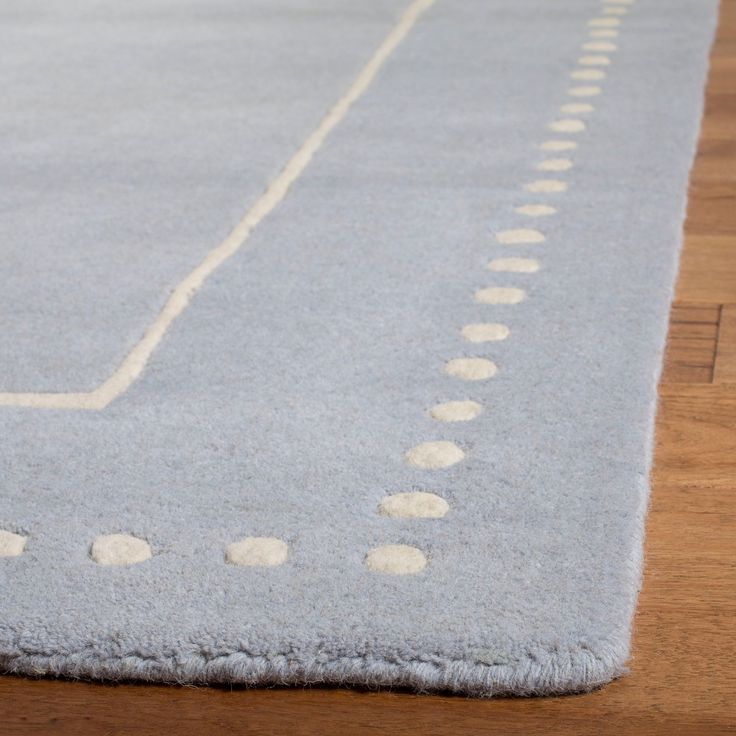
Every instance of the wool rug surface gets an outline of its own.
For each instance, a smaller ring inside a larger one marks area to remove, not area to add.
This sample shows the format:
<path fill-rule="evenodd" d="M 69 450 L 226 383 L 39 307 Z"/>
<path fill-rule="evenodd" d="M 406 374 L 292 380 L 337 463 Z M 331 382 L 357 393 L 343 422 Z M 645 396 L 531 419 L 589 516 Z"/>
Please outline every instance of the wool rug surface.
<path fill-rule="evenodd" d="M 0 11 L 3 145 L 0 149 L 3 286 L 0 292 L 0 417 L 3 465 L 0 487 L 0 667 L 3 671 L 91 678 L 247 684 L 321 682 L 438 688 L 473 694 L 563 692 L 588 689 L 624 673 L 640 573 L 656 391 L 717 3 L 713 0 L 193 0 L 132 0 L 128 2 L 7 0 Z"/>

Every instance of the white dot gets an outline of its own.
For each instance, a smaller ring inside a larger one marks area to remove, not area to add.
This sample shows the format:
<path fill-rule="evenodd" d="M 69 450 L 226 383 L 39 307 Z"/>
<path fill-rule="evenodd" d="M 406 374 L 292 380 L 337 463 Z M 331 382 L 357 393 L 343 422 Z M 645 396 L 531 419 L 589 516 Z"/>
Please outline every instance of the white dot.
<path fill-rule="evenodd" d="M 479 403 L 469 400 L 451 401 L 438 404 L 432 407 L 429 411 L 430 416 L 437 421 L 448 422 L 456 422 L 469 421 L 475 419 L 482 413 L 483 409 Z"/>
<path fill-rule="evenodd" d="M 545 236 L 540 231 L 533 229 L 525 229 L 514 229 L 502 231 L 496 234 L 496 239 L 499 243 L 506 244 L 528 244 L 544 242 Z"/>
<path fill-rule="evenodd" d="M 623 7 L 605 7 L 603 10 L 604 14 L 611 15 L 624 15 L 628 13 L 628 9 Z"/>
<path fill-rule="evenodd" d="M 592 112 L 594 108 L 590 103 L 568 103 L 561 106 L 560 111 L 566 114 L 583 114 Z"/>
<path fill-rule="evenodd" d="M 621 21 L 617 18 L 605 17 L 598 17 L 600 18 L 595 18 L 589 21 L 588 26 L 598 28 L 603 27 L 614 27 L 620 25 Z"/>
<path fill-rule="evenodd" d="M 512 287 L 489 287 L 476 291 L 474 297 L 476 302 L 484 304 L 517 304 L 524 300 L 526 294 L 523 289 Z"/>
<path fill-rule="evenodd" d="M 602 55 L 587 55 L 579 58 L 578 63 L 583 66 L 608 66 L 611 62 L 609 57 Z"/>
<path fill-rule="evenodd" d="M 452 466 L 464 459 L 465 454 L 461 448 L 451 441 L 440 440 L 424 442 L 410 449 L 405 456 L 406 462 L 411 466 L 424 469 L 440 469 Z"/>
<path fill-rule="evenodd" d="M 288 546 L 283 540 L 272 537 L 247 537 L 239 541 L 229 544 L 226 549 L 226 561 L 230 564 L 238 566 L 265 566 L 270 567 L 282 565 L 286 562 L 288 555 Z"/>
<path fill-rule="evenodd" d="M 496 272 L 533 273 L 537 272 L 541 266 L 536 259 L 528 258 L 520 258 L 512 257 L 510 258 L 500 258 L 492 260 L 487 266 L 489 270 Z"/>
<path fill-rule="evenodd" d="M 379 504 L 379 513 L 383 516 L 394 518 L 443 518 L 449 510 L 449 505 L 445 499 L 433 493 L 418 491 L 420 492 L 410 492 L 398 493 L 384 497 Z"/>
<path fill-rule="evenodd" d="M 486 380 L 494 376 L 497 371 L 497 366 L 490 360 L 483 358 L 456 358 L 448 361 L 445 365 L 445 372 L 449 375 L 464 380 L 475 381 Z"/>
<path fill-rule="evenodd" d="M 606 52 L 611 52 L 617 50 L 617 45 L 611 42 L 601 41 L 590 41 L 583 44 L 583 49 L 587 51 Z"/>
<path fill-rule="evenodd" d="M 571 169 L 574 163 L 570 160 L 565 158 L 554 158 L 542 161 L 535 167 L 541 171 L 563 171 Z"/>
<path fill-rule="evenodd" d="M 604 71 L 600 69 L 587 68 L 585 69 L 579 69 L 572 72 L 570 76 L 574 79 L 581 80 L 602 80 L 606 75 Z"/>
<path fill-rule="evenodd" d="M 97 537 L 91 547 L 90 556 L 97 564 L 116 566 L 128 565 L 142 562 L 152 558 L 151 546 L 145 540 L 126 534 L 110 534 Z"/>
<path fill-rule="evenodd" d="M 571 96 L 579 97 L 583 97 L 594 96 L 599 95 L 602 91 L 601 87 L 597 86 L 577 86 L 569 89 L 568 92 Z"/>
<path fill-rule="evenodd" d="M 555 193 L 567 190 L 567 185 L 564 181 L 547 179 L 545 180 L 535 180 L 525 185 L 524 188 L 527 192 L 534 193 Z"/>
<path fill-rule="evenodd" d="M 616 38 L 619 34 L 618 30 L 612 29 L 607 29 L 597 29 L 591 30 L 589 35 L 593 38 Z"/>
<path fill-rule="evenodd" d="M 4 530 L 0 530 L 0 557 L 11 557 L 21 555 L 24 549 L 28 537 Z"/>
<path fill-rule="evenodd" d="M 535 217 L 552 215 L 556 213 L 557 209 L 551 206 L 539 204 L 527 204 L 515 208 L 515 212 L 524 215 Z"/>
<path fill-rule="evenodd" d="M 560 119 L 562 120 L 557 120 L 549 124 L 548 128 L 554 132 L 562 132 L 573 133 L 583 131 L 586 127 L 584 122 L 582 120 L 574 119 Z"/>
<path fill-rule="evenodd" d="M 372 549 L 365 558 L 365 564 L 368 569 L 375 572 L 398 575 L 415 574 L 424 569 L 427 564 L 426 556 L 419 549 L 406 545 L 386 545 Z"/>
<path fill-rule="evenodd" d="M 544 142 L 538 147 L 542 150 L 549 151 L 560 151 L 571 150 L 577 148 L 577 142 L 565 140 L 549 140 Z"/>
<path fill-rule="evenodd" d="M 461 333 L 464 338 L 470 342 L 475 343 L 479 343 L 505 340 L 510 334 L 509 328 L 504 324 L 492 323 L 476 323 L 466 325 L 462 328 Z"/>

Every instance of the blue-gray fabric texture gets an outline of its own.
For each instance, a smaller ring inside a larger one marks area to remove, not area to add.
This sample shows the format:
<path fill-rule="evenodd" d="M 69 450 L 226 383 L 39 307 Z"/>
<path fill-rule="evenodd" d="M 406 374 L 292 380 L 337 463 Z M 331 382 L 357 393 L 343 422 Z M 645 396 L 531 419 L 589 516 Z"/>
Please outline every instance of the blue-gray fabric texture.
<path fill-rule="evenodd" d="M 715 0 L 637 0 L 623 20 L 605 81 L 575 82 L 569 78 L 601 4 L 598 0 L 437 0 L 418 20 L 285 197 L 236 254 L 214 273 L 171 327 L 138 380 L 102 411 L 1 407 L 0 528 L 28 537 L 23 554 L 0 559 L 0 666 L 4 671 L 92 678 L 214 683 L 341 683 L 453 690 L 473 694 L 566 692 L 591 688 L 625 672 L 640 575 L 656 393 L 717 5 Z M 227 234 L 346 89 L 407 7 L 408 0 L 133 0 L 126 2 L 7 0 L 1 10 L 0 210 L 3 262 L 0 296 L 0 392 L 91 391 L 113 373 L 161 308 L 169 293 Z M 548 132 L 572 84 L 601 84 L 573 151 L 574 169 L 551 176 L 568 182 L 567 192 L 531 195 L 522 186 L 536 178 L 542 140 L 571 137 Z M 442 519 L 393 519 L 376 513 L 383 495 L 410 490 L 433 491 L 447 500 L 451 511 Z M 225 563 L 226 545 L 248 536 L 274 536 L 289 544 L 289 559 L 279 567 L 245 568 Z M 122 568 L 97 565 L 89 556 L 96 536 L 131 533 L 151 543 L 152 559 Z M 410 544 L 426 553 L 428 566 L 416 575 L 386 575 L 365 568 L 365 553 L 383 544 Z M 452 440 L 467 453 L 464 461 L 444 470 L 421 470 L 406 464 L 405 451 L 428 440 Z M 499 365 L 496 377 L 464 383 L 442 371 L 447 359 L 486 356 Z M 426 414 L 432 404 L 471 398 L 486 408 L 473 422 L 438 423 Z M 505 341 L 472 346 L 458 330 L 474 322 L 504 322 L 512 332 Z M 487 286 L 523 287 L 529 296 L 516 305 L 475 304 L 472 292 Z M 490 273 L 487 260 L 512 255 L 540 260 L 536 274 Z M 494 232 L 523 226 L 543 230 L 545 243 L 513 246 L 496 243 Z M 559 213 L 530 222 L 513 209 L 528 202 L 553 204 Z"/>

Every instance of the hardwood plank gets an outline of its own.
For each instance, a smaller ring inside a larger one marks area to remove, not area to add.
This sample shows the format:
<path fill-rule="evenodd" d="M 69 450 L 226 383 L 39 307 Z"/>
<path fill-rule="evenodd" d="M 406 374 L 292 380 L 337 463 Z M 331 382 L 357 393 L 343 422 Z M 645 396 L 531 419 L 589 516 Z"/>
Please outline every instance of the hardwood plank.
<path fill-rule="evenodd" d="M 717 350 L 714 363 L 713 379 L 715 383 L 736 383 L 736 304 L 726 305 L 722 309 L 717 340 Z"/>
<path fill-rule="evenodd" d="M 670 322 L 672 327 L 682 324 L 697 324 L 717 326 L 720 318 L 720 305 L 687 303 L 680 303 L 676 302 L 672 304 Z"/>
<path fill-rule="evenodd" d="M 702 302 L 707 301 L 718 304 L 732 302 L 736 293 L 736 260 L 733 256 L 734 246 L 734 237 L 729 235 L 708 235 L 692 233 L 686 230 L 685 244 L 680 265 L 680 278 L 676 291 L 676 300 L 682 302 Z M 731 202 L 736 205 L 736 200 L 732 194 Z"/>
<path fill-rule="evenodd" d="M 674 303 L 672 308 L 670 318 L 670 326 L 661 379 L 662 383 L 710 383 L 712 379 L 716 354 L 718 331 L 721 309 L 720 305 L 703 305 Z"/>

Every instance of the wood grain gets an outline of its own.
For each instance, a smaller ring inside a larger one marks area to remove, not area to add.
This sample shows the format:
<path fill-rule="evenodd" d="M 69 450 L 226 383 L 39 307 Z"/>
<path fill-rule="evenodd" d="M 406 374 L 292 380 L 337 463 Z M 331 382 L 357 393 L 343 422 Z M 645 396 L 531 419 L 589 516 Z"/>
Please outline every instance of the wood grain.
<path fill-rule="evenodd" d="M 720 305 L 696 305 L 675 303 L 671 309 L 668 340 L 663 364 L 662 381 L 666 383 L 709 383 L 713 381 L 715 367 L 717 342 L 722 311 Z"/>
<path fill-rule="evenodd" d="M 719 319 L 719 328 L 717 340 L 717 346 L 713 370 L 713 380 L 717 383 L 736 383 L 736 304 L 722 306 Z"/>
<path fill-rule="evenodd" d="M 714 47 L 703 128 L 692 179 L 686 236 L 668 351 L 661 387 L 652 501 L 648 524 L 646 573 L 637 616 L 631 674 L 592 694 L 559 698 L 480 701 L 461 698 L 329 689 L 218 689 L 128 685 L 112 685 L 0 677 L 0 734 L 148 735 L 174 733 L 178 736 L 220 734 L 355 736 L 371 734 L 450 736 L 477 734 L 560 734 L 716 736 L 736 732 L 736 668 L 734 661 L 736 610 L 736 248 L 736 0 L 723 0 L 718 38 Z"/>

